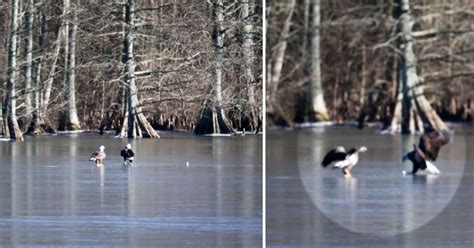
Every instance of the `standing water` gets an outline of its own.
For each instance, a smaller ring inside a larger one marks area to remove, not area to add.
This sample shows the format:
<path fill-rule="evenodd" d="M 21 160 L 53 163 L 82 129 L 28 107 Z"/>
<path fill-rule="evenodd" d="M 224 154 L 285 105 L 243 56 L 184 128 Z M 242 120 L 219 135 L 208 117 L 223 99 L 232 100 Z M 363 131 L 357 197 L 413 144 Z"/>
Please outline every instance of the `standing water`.
<path fill-rule="evenodd" d="M 138 139 L 132 140 L 116 139 L 111 136 L 81 135 L 41 137 L 26 137 L 25 142 L 0 142 L 0 246 L 128 246 L 132 247 L 143 246 L 165 247 L 174 246 L 213 247 L 246 246 L 260 246 L 262 241 L 262 147 L 261 136 L 229 137 L 201 137 L 174 133 L 162 135 L 162 139 Z M 120 152 L 129 141 L 136 154 L 132 167 L 124 167 Z M 98 167 L 88 159 L 100 145 L 104 145 L 107 156 L 102 167 Z"/>
<path fill-rule="evenodd" d="M 268 246 L 347 247 L 474 247 L 474 184 L 473 161 L 469 152 L 469 144 L 473 145 L 473 129 L 456 130 L 453 142 L 442 148 L 438 160 L 434 163 L 442 173 L 438 175 L 428 175 L 424 172 L 416 176 L 402 174 L 403 170 L 411 171 L 411 162 L 402 163 L 403 154 L 413 149 L 413 144 L 418 142 L 419 136 L 382 135 L 373 130 L 361 130 L 345 127 L 328 127 L 289 131 L 272 131 L 267 134 L 267 241 Z M 351 179 L 344 178 L 340 169 L 322 168 L 321 162 L 325 154 L 334 147 L 343 145 L 347 149 L 354 147 L 367 146 L 368 151 L 361 154 L 359 162 L 353 169 Z"/>

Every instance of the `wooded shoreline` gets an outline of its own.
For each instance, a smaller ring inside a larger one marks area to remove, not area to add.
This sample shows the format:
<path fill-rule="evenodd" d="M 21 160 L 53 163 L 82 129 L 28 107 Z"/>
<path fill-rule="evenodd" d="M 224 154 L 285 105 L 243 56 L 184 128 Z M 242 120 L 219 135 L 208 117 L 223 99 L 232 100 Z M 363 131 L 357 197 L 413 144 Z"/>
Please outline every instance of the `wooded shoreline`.
<path fill-rule="evenodd" d="M 267 23 L 266 71 L 267 85 L 267 121 L 268 125 L 293 126 L 305 122 L 333 120 L 339 123 L 347 121 L 370 122 L 383 122 L 387 129 L 393 132 L 399 124 L 403 133 L 410 133 L 448 129 L 443 121 L 461 121 L 472 122 L 474 113 L 472 102 L 474 98 L 474 84 L 471 79 L 474 74 L 472 64 L 474 47 L 472 26 L 474 1 L 433 1 L 411 0 L 375 1 L 361 0 L 349 1 L 308 0 L 267 1 L 266 9 Z"/>
<path fill-rule="evenodd" d="M 179 129 L 192 130 L 198 134 L 219 133 L 233 133 L 244 130 L 253 131 L 259 130 L 263 118 L 262 107 L 262 2 L 253 0 L 236 2 L 221 0 L 187 2 L 179 0 L 162 0 L 158 1 L 136 0 L 101 2 L 82 2 L 74 0 L 47 1 L 43 0 L 13 0 L 3 2 L 0 6 L 2 24 L 0 28 L 1 35 L 0 60 L 2 65 L 0 71 L 2 110 L 0 114 L 0 136 L 22 141 L 22 133 L 36 135 L 64 130 L 89 130 L 114 131 L 121 137 L 160 137 L 155 130 L 170 130 Z"/>

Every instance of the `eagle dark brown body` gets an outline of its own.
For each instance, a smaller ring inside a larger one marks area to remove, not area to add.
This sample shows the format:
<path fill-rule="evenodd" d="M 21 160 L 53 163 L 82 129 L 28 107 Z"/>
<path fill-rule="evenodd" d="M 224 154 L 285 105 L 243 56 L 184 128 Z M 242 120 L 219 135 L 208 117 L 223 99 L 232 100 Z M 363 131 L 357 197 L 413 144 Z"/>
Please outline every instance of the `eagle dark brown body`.
<path fill-rule="evenodd" d="M 420 138 L 418 147 L 415 143 L 413 146 L 414 150 L 408 153 L 403 156 L 403 161 L 408 160 L 412 161 L 413 167 L 411 174 L 416 174 L 418 170 L 423 170 L 428 169 L 431 173 L 438 174 L 440 173 L 438 169 L 431 163 L 428 161 L 436 161 L 441 147 L 452 141 L 453 133 L 449 131 L 435 131 L 425 134 L 423 134 Z"/>

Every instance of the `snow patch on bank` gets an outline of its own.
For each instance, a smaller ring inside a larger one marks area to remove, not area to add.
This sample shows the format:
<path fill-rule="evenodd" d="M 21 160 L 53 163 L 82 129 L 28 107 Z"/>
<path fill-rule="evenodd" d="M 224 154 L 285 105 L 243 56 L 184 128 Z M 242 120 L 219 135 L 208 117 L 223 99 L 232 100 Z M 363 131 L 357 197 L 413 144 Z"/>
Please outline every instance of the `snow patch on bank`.
<path fill-rule="evenodd" d="M 69 134 L 76 134 L 85 133 L 85 131 L 83 130 L 69 130 L 67 131 L 60 131 L 56 132 L 60 135 Z"/>
<path fill-rule="evenodd" d="M 205 134 L 201 136 L 217 137 L 230 137 L 235 135 L 232 134 Z"/>
<path fill-rule="evenodd" d="M 294 125 L 294 128 L 305 128 L 320 127 L 333 126 L 337 125 L 337 123 L 333 121 L 323 121 L 321 122 L 310 122 L 298 123 Z"/>

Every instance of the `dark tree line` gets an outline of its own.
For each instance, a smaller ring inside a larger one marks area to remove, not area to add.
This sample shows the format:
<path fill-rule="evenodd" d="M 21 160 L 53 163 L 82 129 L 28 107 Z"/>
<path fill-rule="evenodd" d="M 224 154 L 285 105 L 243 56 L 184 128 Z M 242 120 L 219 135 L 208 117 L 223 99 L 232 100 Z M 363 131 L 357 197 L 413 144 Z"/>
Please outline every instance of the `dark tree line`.
<path fill-rule="evenodd" d="M 262 3 L 253 0 L 245 1 L 214 0 L 204 1 L 169 0 L 84 1 L 70 0 L 4 0 L 0 4 L 1 21 L 0 73 L 2 109 L 0 117 L 2 135 L 21 140 L 23 134 L 38 134 L 54 132 L 61 130 L 87 130 L 114 131 L 122 137 L 158 137 L 157 129 L 170 130 L 174 129 L 193 130 L 198 134 L 235 132 L 241 130 L 256 131 L 261 121 L 262 63 Z"/>
<path fill-rule="evenodd" d="M 267 66 L 267 118 L 269 125 L 291 125 L 301 122 L 333 119 L 338 122 L 358 120 L 361 124 L 366 121 L 382 122 L 387 129 L 394 132 L 399 126 L 404 133 L 422 132 L 426 129 L 446 129 L 445 120 L 472 121 L 472 100 L 474 96 L 474 84 L 470 81 L 474 73 L 472 62 L 474 55 L 474 32 L 472 25 L 474 18 L 474 2 L 459 0 L 440 1 L 410 0 L 375 1 L 369 0 L 346 1 L 312 0 L 276 1 L 267 1 Z M 322 94 L 323 100 L 317 98 Z"/>

